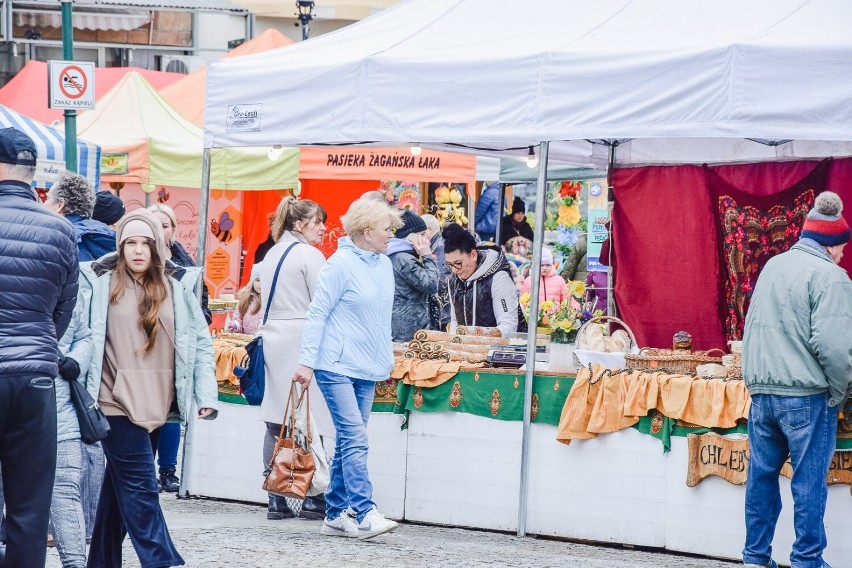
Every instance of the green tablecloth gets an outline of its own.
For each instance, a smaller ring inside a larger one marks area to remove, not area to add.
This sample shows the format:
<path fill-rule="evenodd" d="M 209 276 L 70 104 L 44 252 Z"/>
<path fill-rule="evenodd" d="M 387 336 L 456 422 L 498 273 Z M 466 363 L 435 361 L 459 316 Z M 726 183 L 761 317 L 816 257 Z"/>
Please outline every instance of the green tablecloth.
<path fill-rule="evenodd" d="M 442 385 L 431 388 L 422 388 L 404 384 L 400 381 L 390 380 L 377 383 L 372 412 L 390 412 L 407 415 L 411 412 L 461 412 L 499 420 L 522 421 L 525 377 L 525 373 L 480 372 L 461 372 Z M 573 376 L 535 375 L 533 381 L 532 422 L 558 425 L 564 404 L 575 380 Z M 747 434 L 747 425 L 743 423 L 734 428 L 707 428 L 688 424 L 665 416 L 655 410 L 643 418 L 632 428 L 659 439 L 665 452 L 670 450 L 672 437 L 684 437 L 688 435 L 715 432 L 722 434 L 740 433 Z M 852 433 L 838 429 L 837 450 L 852 450 Z M 219 400 L 226 403 L 245 404 L 244 398 L 235 392 L 219 392 Z"/>

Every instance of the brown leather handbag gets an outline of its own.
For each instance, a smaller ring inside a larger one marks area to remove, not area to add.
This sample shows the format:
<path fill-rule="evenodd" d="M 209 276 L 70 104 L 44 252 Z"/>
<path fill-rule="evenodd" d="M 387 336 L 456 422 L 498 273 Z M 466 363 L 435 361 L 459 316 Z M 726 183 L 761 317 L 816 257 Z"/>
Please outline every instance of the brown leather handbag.
<path fill-rule="evenodd" d="M 309 388 L 304 388 L 297 401 L 293 395 L 295 390 L 295 380 L 291 386 L 281 430 L 277 439 L 271 462 L 268 466 L 269 471 L 263 484 L 263 490 L 276 495 L 298 499 L 304 499 L 309 491 L 315 470 L 315 463 L 310 449 L 312 438 L 309 419 L 304 445 L 299 443 L 295 426 L 296 409 L 300 407 L 303 399 L 307 405 L 307 412 L 310 413 L 309 400 Z"/>

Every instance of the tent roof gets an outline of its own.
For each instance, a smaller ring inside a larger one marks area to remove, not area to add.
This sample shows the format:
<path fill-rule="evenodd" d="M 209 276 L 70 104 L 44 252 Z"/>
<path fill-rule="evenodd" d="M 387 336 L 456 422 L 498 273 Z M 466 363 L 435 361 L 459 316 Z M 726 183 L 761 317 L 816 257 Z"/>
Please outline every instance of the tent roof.
<path fill-rule="evenodd" d="M 632 139 L 618 150 L 617 162 L 724 161 L 798 158 L 810 155 L 852 155 L 852 77 L 847 73 L 852 54 L 852 4 L 844 0 L 694 0 L 687 2 L 652 0 L 614 0 L 606 3 L 571 0 L 530 0 L 520 5 L 514 0 L 408 0 L 344 29 L 281 50 L 213 63 L 208 71 L 205 146 L 373 142 L 381 144 L 418 142 L 431 147 L 457 144 L 495 150 L 516 148 L 517 155 L 541 141 L 576 141 L 550 145 L 553 158 L 578 164 L 599 165 L 606 162 L 607 147 L 590 145 L 586 140 Z M 228 112 L 247 105 L 259 112 L 257 120 L 247 123 L 228 119 Z M 798 141 L 775 147 L 752 142 L 748 138 Z M 526 13 L 536 15 L 536 26 L 518 24 Z"/>
<path fill-rule="evenodd" d="M 102 173 L 103 180 L 134 182 L 149 186 L 158 185 L 185 187 L 201 187 L 202 131 L 167 104 L 138 72 L 130 72 L 101 100 L 96 110 L 83 112 L 77 121 L 78 135 L 101 145 L 104 153 L 128 155 L 114 160 L 126 173 Z M 211 177 L 211 187 L 215 189 L 279 189 L 293 186 L 296 182 L 298 160 L 297 151 L 289 151 L 276 161 L 268 160 L 266 149 L 232 149 L 215 161 Z"/>
<path fill-rule="evenodd" d="M 49 189 L 65 169 L 65 139 L 63 133 L 20 114 L 0 104 L 0 127 L 13 127 L 28 135 L 36 145 L 37 153 L 36 173 L 32 185 L 37 188 Z M 95 190 L 100 186 L 100 165 L 101 149 L 97 145 L 77 138 L 78 172 L 89 180 Z"/>
<path fill-rule="evenodd" d="M 207 73 L 207 65 L 200 69 L 182 78 L 163 87 L 154 85 L 164 99 L 184 116 L 199 126 L 203 125 L 204 106 L 203 102 Z M 227 58 L 240 56 L 267 51 L 292 44 L 291 40 L 275 29 L 268 30 L 235 48 L 222 57 Z"/>
<path fill-rule="evenodd" d="M 48 109 L 48 66 L 46 62 L 31 60 L 0 90 L 0 103 L 20 113 L 49 125 L 56 121 L 61 121 L 63 117 L 62 109 Z M 181 74 L 148 70 L 132 67 L 119 67 L 107 68 L 97 67 L 95 71 L 95 97 L 97 101 L 110 90 L 129 72 L 137 72 L 158 90 L 186 76 Z"/>

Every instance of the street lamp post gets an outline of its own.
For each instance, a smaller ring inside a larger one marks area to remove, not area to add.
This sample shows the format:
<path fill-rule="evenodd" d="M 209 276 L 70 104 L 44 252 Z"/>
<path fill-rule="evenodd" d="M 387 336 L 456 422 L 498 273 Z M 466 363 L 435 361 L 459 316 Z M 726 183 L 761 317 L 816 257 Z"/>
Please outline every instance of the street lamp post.
<path fill-rule="evenodd" d="M 72 109 L 65 109 L 64 113 L 65 127 L 65 166 L 66 170 L 77 173 L 78 169 L 76 134 L 76 111 Z M 63 56 L 66 61 L 70 61 L 74 60 L 73 39 L 72 0 L 61 0 Z"/>
<path fill-rule="evenodd" d="M 313 9 L 315 6 L 315 2 L 311 0 L 297 0 L 296 5 L 298 12 L 298 18 L 301 24 L 302 32 L 302 40 L 308 40 L 310 33 L 310 23 L 313 18 Z"/>

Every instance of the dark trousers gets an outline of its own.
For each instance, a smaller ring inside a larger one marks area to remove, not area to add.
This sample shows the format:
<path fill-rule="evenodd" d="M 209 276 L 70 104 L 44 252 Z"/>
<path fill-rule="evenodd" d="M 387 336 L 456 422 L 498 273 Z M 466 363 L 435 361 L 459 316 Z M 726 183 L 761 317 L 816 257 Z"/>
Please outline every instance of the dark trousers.
<path fill-rule="evenodd" d="M 177 466 L 177 458 L 181 437 L 181 426 L 177 423 L 166 423 L 160 429 L 160 433 L 157 451 L 157 461 L 160 473 L 170 470 L 175 471 Z"/>
<path fill-rule="evenodd" d="M 57 445 L 56 438 L 56 406 L 53 379 L 48 377 L 16 377 L 0 376 L 0 456 L 6 512 L 6 566 L 36 567 L 44 566 L 46 559 L 46 539 L 56 464 Z"/>
<path fill-rule="evenodd" d="M 134 424 L 127 417 L 109 416 L 108 420 L 111 428 L 109 435 L 102 443 L 107 460 L 107 466 L 95 520 L 88 562 L 88 568 L 116 568 L 122 566 L 122 542 L 128 533 L 142 568 L 163 568 L 185 564 L 173 545 L 159 502 L 159 489 L 154 466 L 154 450 L 157 446 L 159 434 L 158 429 L 150 434 L 144 429 Z"/>

